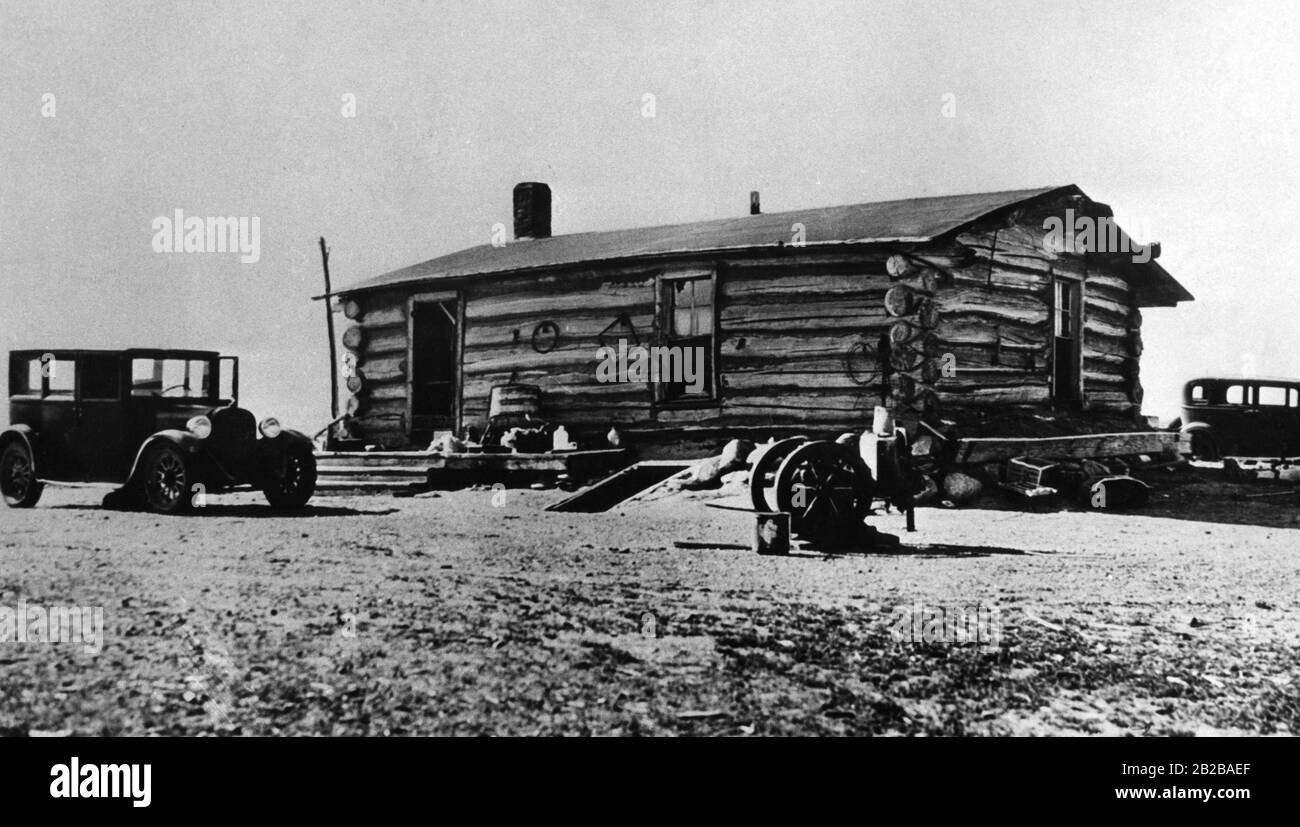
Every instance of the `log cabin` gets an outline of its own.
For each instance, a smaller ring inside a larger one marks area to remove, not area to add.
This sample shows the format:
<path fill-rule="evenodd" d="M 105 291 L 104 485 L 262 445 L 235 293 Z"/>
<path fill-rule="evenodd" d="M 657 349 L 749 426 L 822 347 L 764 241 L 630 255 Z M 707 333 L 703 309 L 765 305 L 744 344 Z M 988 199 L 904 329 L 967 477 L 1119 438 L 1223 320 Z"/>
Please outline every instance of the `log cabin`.
<path fill-rule="evenodd" d="M 959 422 L 1004 412 L 1136 420 L 1141 408 L 1142 307 L 1172 307 L 1193 297 L 1156 261 L 1158 246 L 1145 247 L 1145 255 L 1050 244 L 1044 227 L 1068 214 L 1076 221 L 1109 221 L 1113 212 L 1074 185 L 870 203 L 765 214 L 753 192 L 748 216 L 675 225 L 551 236 L 551 189 L 530 181 L 514 188 L 514 240 L 474 247 L 361 281 L 336 291 L 331 304 L 343 316 L 349 435 L 389 450 L 422 450 L 439 434 L 481 430 L 501 389 L 531 387 L 540 418 L 564 427 L 580 446 L 602 447 L 612 426 L 632 445 L 663 456 L 738 436 L 833 435 L 869 429 L 875 407 L 883 404 L 901 414 Z M 671 377 L 655 382 L 601 382 L 597 371 L 606 346 L 700 348 L 705 353 L 703 390 L 687 394 Z"/>

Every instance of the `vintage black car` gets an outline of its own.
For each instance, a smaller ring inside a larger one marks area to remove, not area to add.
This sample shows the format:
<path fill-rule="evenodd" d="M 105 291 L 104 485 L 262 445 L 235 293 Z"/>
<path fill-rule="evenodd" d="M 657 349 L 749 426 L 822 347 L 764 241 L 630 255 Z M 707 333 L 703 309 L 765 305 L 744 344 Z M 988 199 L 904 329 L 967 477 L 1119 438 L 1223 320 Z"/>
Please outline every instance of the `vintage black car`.
<path fill-rule="evenodd" d="M 1226 457 L 1288 458 L 1300 454 L 1300 380 L 1282 379 L 1207 377 L 1190 380 L 1185 386 L 1179 428 L 1190 436 L 1192 456 L 1199 459 L 1216 460 Z"/>
<path fill-rule="evenodd" d="M 139 504 L 161 513 L 180 513 L 205 502 L 206 495 L 241 488 L 261 489 L 272 507 L 287 510 L 304 506 L 315 490 L 316 466 L 311 439 L 300 433 L 284 429 L 274 417 L 257 421 L 252 413 L 238 406 L 238 359 L 209 351 L 132 349 L 124 350 L 27 350 L 10 352 L 10 426 L 0 434 L 0 493 L 10 507 L 33 507 L 40 498 L 44 481 L 119 482 L 122 488 L 105 498 L 105 505 Z"/>

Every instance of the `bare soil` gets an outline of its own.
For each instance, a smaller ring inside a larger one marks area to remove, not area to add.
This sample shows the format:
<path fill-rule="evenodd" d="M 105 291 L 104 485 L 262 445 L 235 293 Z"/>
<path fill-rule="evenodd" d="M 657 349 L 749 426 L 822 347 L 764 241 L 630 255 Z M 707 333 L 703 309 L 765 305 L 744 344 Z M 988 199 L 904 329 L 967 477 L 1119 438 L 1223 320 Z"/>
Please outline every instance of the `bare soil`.
<path fill-rule="evenodd" d="M 319 498 L 301 515 L 276 515 L 252 494 L 218 497 L 192 517 L 100 511 L 98 489 L 50 489 L 34 511 L 0 510 L 0 604 L 104 606 L 104 647 L 93 656 L 75 644 L 0 644 L 0 734 L 380 734 L 884 734 L 899 735 L 1152 734 L 1287 734 L 1300 730 L 1300 511 L 1293 498 L 1236 502 L 1233 487 L 1205 474 L 1173 475 L 1142 513 L 1025 512 L 990 498 L 976 509 L 920 509 L 916 534 L 904 534 L 899 514 L 880 515 L 872 524 L 904 536 L 901 553 L 764 557 L 748 551 L 753 517 L 705 507 L 707 501 L 746 505 L 738 488 L 675 495 L 601 514 L 545 513 L 561 492 L 468 490 L 410 499 L 377 497 Z M 899 607 L 996 607 L 1001 624 L 998 646 L 897 641 L 889 633 Z"/>

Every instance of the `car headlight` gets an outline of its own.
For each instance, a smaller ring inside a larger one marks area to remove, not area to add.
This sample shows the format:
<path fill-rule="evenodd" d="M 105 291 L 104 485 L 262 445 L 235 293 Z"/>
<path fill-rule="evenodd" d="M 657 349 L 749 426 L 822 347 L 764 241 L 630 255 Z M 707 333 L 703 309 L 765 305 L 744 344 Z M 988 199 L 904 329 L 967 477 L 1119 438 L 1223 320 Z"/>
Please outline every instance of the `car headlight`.
<path fill-rule="evenodd" d="M 200 439 L 205 439 L 209 437 L 212 431 L 212 422 L 207 416 L 203 415 L 192 417 L 186 424 L 186 429 Z"/>
<path fill-rule="evenodd" d="M 259 422 L 259 430 L 263 437 L 273 439 L 279 436 L 281 432 L 281 426 L 277 419 L 269 417 Z"/>

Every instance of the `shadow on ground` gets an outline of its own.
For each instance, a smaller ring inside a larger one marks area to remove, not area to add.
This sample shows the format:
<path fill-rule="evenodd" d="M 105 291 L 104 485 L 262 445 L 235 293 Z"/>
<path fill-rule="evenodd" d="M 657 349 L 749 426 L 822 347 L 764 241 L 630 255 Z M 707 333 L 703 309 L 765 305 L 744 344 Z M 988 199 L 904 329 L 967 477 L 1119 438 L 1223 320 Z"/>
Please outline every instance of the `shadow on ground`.
<path fill-rule="evenodd" d="M 310 518 L 356 516 L 383 516 L 398 513 L 401 509 L 393 508 L 365 510 L 343 507 L 309 505 L 303 508 L 291 511 L 279 511 L 264 505 L 250 504 L 228 505 L 213 504 L 194 509 L 187 514 L 174 516 L 196 519 L 208 517 L 275 518 Z M 152 516 L 164 516 L 141 510 L 108 508 L 96 505 L 76 504 L 51 506 L 51 510 L 86 510 L 91 511 L 148 513 Z"/>

